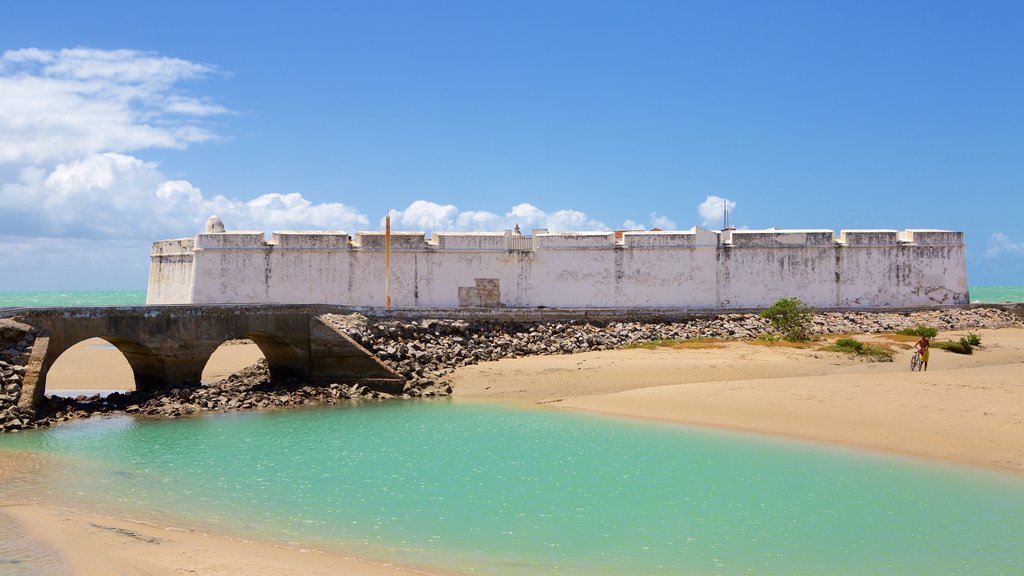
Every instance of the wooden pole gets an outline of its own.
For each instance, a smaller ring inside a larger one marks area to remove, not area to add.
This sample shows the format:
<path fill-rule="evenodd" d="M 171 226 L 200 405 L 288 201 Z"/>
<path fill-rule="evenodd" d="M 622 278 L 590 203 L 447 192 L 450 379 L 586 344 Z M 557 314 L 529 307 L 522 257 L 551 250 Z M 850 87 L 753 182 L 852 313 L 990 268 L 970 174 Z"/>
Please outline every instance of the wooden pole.
<path fill-rule="evenodd" d="M 391 307 L 390 288 L 390 237 L 391 233 L 390 226 L 390 214 L 388 214 L 385 219 L 386 226 L 385 233 L 385 307 Z"/>

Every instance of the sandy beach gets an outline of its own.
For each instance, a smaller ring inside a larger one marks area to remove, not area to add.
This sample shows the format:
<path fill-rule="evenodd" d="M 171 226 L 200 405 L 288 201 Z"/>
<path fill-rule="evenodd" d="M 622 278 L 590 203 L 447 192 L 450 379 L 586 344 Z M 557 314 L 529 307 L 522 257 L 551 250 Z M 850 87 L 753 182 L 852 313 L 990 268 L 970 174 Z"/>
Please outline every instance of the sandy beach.
<path fill-rule="evenodd" d="M 910 344 L 889 341 L 880 335 L 857 337 L 862 340 L 884 342 L 899 350 L 893 363 L 875 363 L 817 349 L 759 345 L 751 342 L 725 342 L 716 347 L 693 349 L 633 349 L 511 359 L 465 367 L 456 372 L 453 384 L 456 400 L 507 402 L 730 429 L 831 443 L 1024 473 L 1024 329 L 978 330 L 984 345 L 968 357 L 933 349 L 929 372 L 909 372 Z M 383 566 L 335 555 L 251 542 L 41 506 L 0 506 L 0 511 L 21 524 L 28 535 L 59 551 L 76 574 L 251 574 L 255 576 L 286 574 L 347 574 L 372 576 L 420 573 L 401 567 Z M 131 386 L 127 364 L 117 352 L 92 341 L 61 359 L 67 369 L 50 381 L 50 388 L 92 388 L 115 385 Z M 219 377 L 250 364 L 261 355 L 252 343 L 222 347 L 207 367 L 203 380 Z M 950 332 L 940 336 L 955 339 L 967 332 Z"/>
<path fill-rule="evenodd" d="M 636 349 L 514 359 L 459 369 L 454 386 L 456 397 L 538 403 L 562 408 L 762 433 L 945 460 L 1024 473 L 1024 329 L 978 330 L 984 346 L 966 356 L 933 349 L 928 372 L 909 372 L 910 344 L 893 342 L 880 335 L 857 336 L 861 341 L 888 343 L 899 350 L 893 362 L 867 362 L 841 353 L 731 341 L 718 348 L 686 349 Z M 957 339 L 967 331 L 943 333 L 941 339 Z"/>

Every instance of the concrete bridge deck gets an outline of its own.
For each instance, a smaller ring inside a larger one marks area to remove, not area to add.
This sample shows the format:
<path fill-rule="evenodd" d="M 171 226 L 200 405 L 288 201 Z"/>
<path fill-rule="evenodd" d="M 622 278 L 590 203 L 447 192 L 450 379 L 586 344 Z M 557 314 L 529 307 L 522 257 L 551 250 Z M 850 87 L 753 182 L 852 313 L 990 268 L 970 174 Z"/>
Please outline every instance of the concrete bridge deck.
<path fill-rule="evenodd" d="M 19 404 L 26 408 L 35 408 L 44 399 L 47 373 L 60 355 L 70 347 L 86 339 L 100 337 L 113 345 L 124 355 L 132 369 L 137 390 L 150 391 L 190 384 L 198 384 L 208 359 L 224 341 L 246 337 L 256 343 L 268 362 L 271 378 L 277 380 L 293 378 L 312 383 L 359 382 L 373 389 L 394 393 L 402 392 L 404 378 L 384 365 L 371 353 L 347 335 L 339 331 L 321 318 L 325 310 L 309 306 L 135 306 L 117 307 L 36 308 L 0 311 L 0 317 L 12 317 L 39 330 L 29 361 Z"/>

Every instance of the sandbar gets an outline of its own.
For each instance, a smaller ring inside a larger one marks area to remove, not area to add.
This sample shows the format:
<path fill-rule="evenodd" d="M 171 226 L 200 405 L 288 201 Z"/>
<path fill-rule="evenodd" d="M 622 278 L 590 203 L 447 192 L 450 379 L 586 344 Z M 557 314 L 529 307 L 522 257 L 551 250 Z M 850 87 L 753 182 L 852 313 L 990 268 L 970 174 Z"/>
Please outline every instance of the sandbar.
<path fill-rule="evenodd" d="M 542 356 L 504 360 L 459 369 L 453 384 L 455 397 L 537 403 L 567 409 L 732 429 L 872 449 L 1024 473 L 1024 328 L 975 330 L 984 345 L 967 356 L 933 349 L 928 372 L 909 372 L 910 344 L 894 343 L 879 335 L 857 335 L 861 341 L 890 343 L 898 348 L 894 362 L 869 362 L 844 354 L 809 348 L 768 347 L 749 342 L 726 342 L 719 348 L 691 349 L 628 349 L 585 353 L 568 356 Z M 957 339 L 967 331 L 942 333 L 941 339 Z"/>

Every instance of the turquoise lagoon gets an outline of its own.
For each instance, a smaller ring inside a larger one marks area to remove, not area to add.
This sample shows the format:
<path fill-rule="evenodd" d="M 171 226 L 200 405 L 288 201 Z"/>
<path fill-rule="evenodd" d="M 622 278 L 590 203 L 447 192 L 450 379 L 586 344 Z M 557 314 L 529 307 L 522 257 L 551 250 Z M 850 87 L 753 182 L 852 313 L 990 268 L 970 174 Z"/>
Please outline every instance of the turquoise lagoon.
<path fill-rule="evenodd" d="M 95 419 L 48 429 L 0 436 L 0 447 L 49 454 L 60 464 L 39 471 L 35 478 L 0 486 L 2 500 L 55 502 L 83 509 L 190 525 L 236 535 L 294 543 L 447 572 L 487 575 L 587 574 L 936 575 L 1019 574 L 1024 562 L 1024 481 L 1021 477 L 849 450 L 738 434 L 557 411 L 449 401 L 368 403 L 349 407 L 221 415 L 170 421 L 137 421 L 130 418 Z"/>

